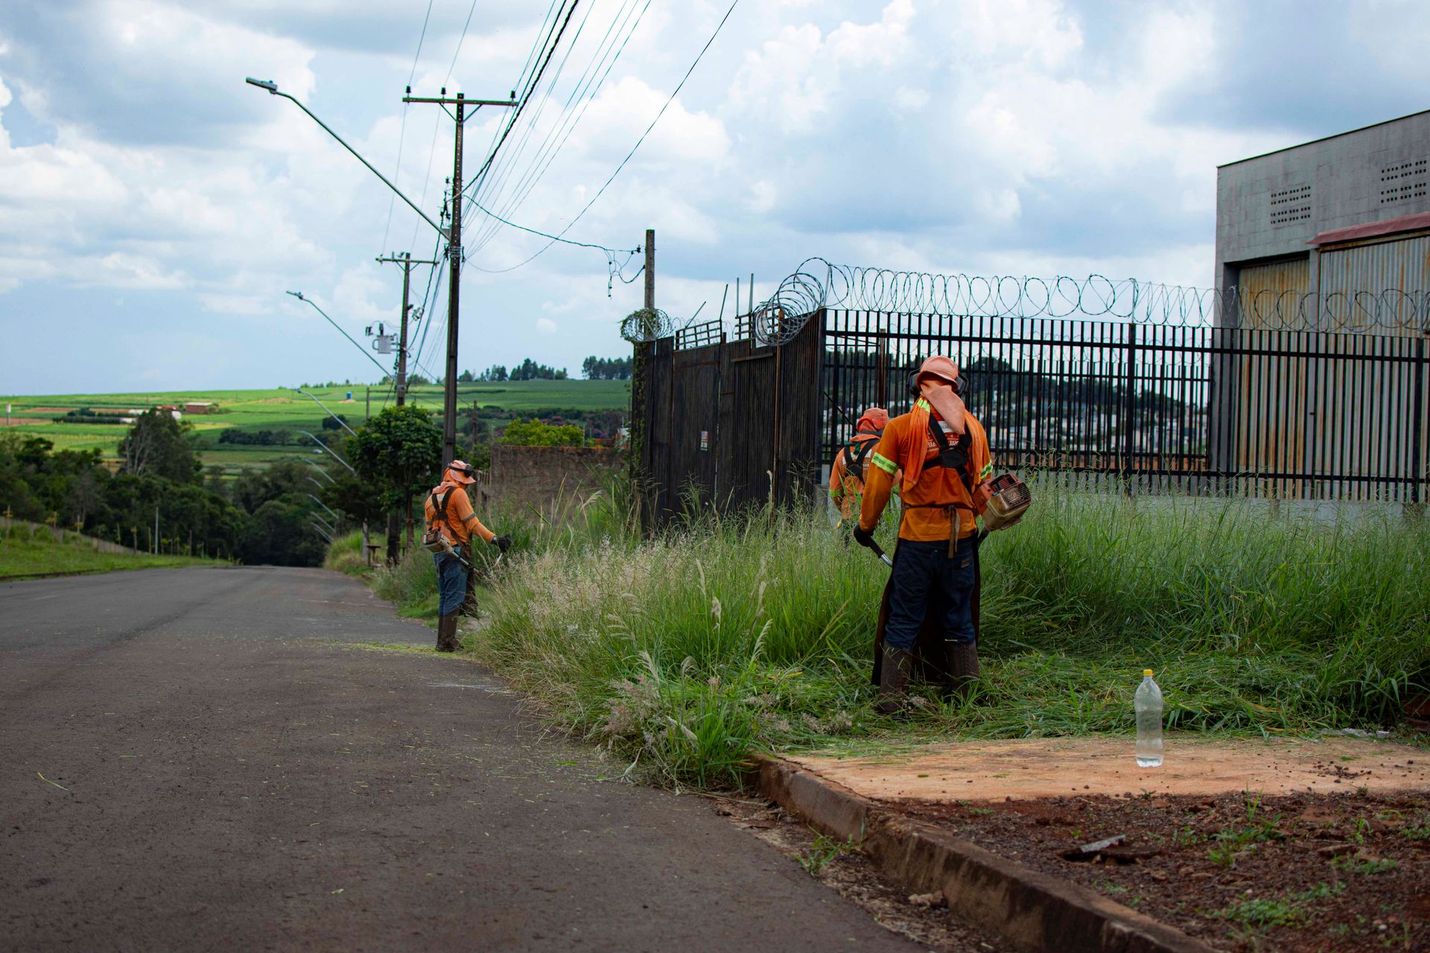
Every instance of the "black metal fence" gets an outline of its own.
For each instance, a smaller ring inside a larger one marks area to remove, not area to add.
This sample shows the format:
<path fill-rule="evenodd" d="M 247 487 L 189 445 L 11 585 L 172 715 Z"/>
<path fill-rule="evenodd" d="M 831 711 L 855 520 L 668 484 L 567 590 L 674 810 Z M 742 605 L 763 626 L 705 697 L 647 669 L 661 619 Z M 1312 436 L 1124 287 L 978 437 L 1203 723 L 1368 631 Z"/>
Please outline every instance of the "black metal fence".
<path fill-rule="evenodd" d="M 1000 468 L 1057 472 L 1072 482 L 1131 493 L 1166 492 L 1290 499 L 1422 502 L 1430 495 L 1430 382 L 1426 335 L 1414 326 L 1387 333 L 1320 332 L 1060 317 L 923 315 L 820 308 L 788 334 L 757 333 L 770 314 L 745 316 L 729 335 L 714 321 L 641 346 L 644 408 L 636 408 L 646 434 L 641 460 L 652 485 L 651 508 L 657 519 L 697 499 L 723 506 L 788 499 L 814 490 L 865 406 L 878 405 L 897 415 L 909 406 L 907 374 L 930 354 L 950 354 L 964 370 L 969 408 L 985 423 Z"/>
<path fill-rule="evenodd" d="M 995 457 L 1002 468 L 1057 471 L 1101 487 L 1115 482 L 1128 492 L 1167 491 L 1288 499 L 1424 501 L 1429 490 L 1430 400 L 1426 337 L 1159 325 L 1060 318 L 970 317 L 828 311 L 817 322 L 824 342 L 822 458 L 836 453 L 862 408 L 875 403 L 898 413 L 909 406 L 907 374 L 928 354 L 949 353 L 964 369 L 969 407 L 986 424 Z"/>

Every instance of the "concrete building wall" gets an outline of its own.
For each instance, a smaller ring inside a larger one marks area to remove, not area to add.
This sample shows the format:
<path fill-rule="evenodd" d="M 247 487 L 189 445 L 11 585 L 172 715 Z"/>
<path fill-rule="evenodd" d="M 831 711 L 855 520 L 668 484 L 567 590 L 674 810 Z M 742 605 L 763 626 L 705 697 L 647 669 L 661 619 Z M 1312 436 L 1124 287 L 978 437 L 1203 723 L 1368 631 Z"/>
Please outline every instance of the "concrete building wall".
<path fill-rule="evenodd" d="M 1308 265 L 1306 294 L 1317 291 L 1318 251 L 1307 242 L 1324 231 L 1430 212 L 1430 110 L 1225 165 L 1218 168 L 1215 278 L 1219 288 L 1239 287 L 1242 267 L 1279 258 L 1305 259 Z"/>
<path fill-rule="evenodd" d="M 1430 368 L 1426 359 L 1430 314 L 1430 110 L 1219 167 L 1215 275 L 1219 290 L 1237 289 L 1221 299 L 1218 319 L 1229 351 L 1212 358 L 1212 466 L 1239 472 L 1343 477 L 1333 491 L 1349 496 L 1365 492 L 1383 478 L 1425 477 L 1430 460 Z M 1291 481 L 1288 492 L 1299 494 L 1301 482 Z"/>

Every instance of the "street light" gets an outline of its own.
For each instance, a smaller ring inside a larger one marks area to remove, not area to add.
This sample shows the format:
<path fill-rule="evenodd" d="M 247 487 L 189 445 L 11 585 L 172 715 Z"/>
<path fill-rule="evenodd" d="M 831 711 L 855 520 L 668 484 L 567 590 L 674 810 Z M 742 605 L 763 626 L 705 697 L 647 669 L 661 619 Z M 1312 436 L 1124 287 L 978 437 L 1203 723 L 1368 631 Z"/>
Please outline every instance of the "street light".
<path fill-rule="evenodd" d="M 345 429 L 353 436 L 357 436 L 356 432 L 352 430 L 340 416 L 333 412 L 328 408 L 314 395 L 305 391 L 300 388 L 288 388 L 291 390 L 310 398 L 316 403 Z"/>
<path fill-rule="evenodd" d="M 337 481 L 318 465 L 304 456 L 303 461 L 311 467 L 331 485 L 336 483 Z M 308 479 L 313 479 L 310 475 Z"/>
<path fill-rule="evenodd" d="M 322 441 L 314 435 L 304 430 L 298 430 L 297 432 L 304 434 L 314 441 L 322 449 L 332 456 L 355 476 L 357 476 L 356 470 L 341 457 L 334 452 Z"/>
<path fill-rule="evenodd" d="M 328 314 L 309 298 L 305 297 L 301 291 L 286 291 L 285 293 L 311 306 L 348 340 L 382 371 L 385 377 L 393 372 L 385 367 L 372 356 L 368 349 L 364 348 L 342 329 Z"/>
<path fill-rule="evenodd" d="M 269 80 L 260 80 L 247 76 L 246 83 L 265 90 L 272 94 L 289 100 L 296 105 L 372 172 L 425 221 L 434 228 L 443 239 L 449 239 L 448 233 L 425 213 L 380 172 L 296 98 L 279 90 L 276 82 Z"/>
<path fill-rule="evenodd" d="M 310 493 L 305 494 L 320 506 L 332 516 L 335 522 L 339 519 L 338 514 L 321 501 L 321 499 Z"/>

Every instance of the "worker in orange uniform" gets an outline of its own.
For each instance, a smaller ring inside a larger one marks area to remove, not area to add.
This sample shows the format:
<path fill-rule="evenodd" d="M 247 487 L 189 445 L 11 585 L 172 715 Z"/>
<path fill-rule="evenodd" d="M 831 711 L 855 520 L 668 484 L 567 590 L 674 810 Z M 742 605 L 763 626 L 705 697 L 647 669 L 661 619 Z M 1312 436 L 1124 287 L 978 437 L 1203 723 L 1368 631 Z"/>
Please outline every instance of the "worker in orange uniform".
<path fill-rule="evenodd" d="M 453 460 L 444 471 L 442 483 L 432 489 L 424 503 L 427 533 L 423 540 L 434 553 L 439 589 L 439 622 L 436 649 L 440 652 L 453 652 L 458 648 L 457 627 L 460 611 L 466 598 L 473 536 L 495 545 L 505 554 L 511 543 L 507 537 L 497 535 L 481 523 L 474 511 L 466 489 L 475 482 L 475 469 L 461 460 Z"/>
<path fill-rule="evenodd" d="M 977 517 L 988 504 L 993 463 L 983 425 L 964 407 L 957 365 L 947 356 L 933 356 L 910 377 L 913 410 L 890 421 L 871 454 L 860 517 L 852 535 L 861 545 L 873 546 L 873 532 L 890 497 L 896 474 L 900 469 L 903 513 L 889 582 L 885 590 L 876 649 L 875 677 L 879 687 L 878 710 L 889 715 L 903 710 L 916 649 L 926 667 L 943 673 L 952 691 L 964 692 L 979 673 L 975 619 Z"/>
<path fill-rule="evenodd" d="M 868 454 L 878 441 L 889 419 L 887 411 L 880 407 L 868 407 L 859 418 L 849 444 L 838 452 L 831 467 L 829 490 L 831 499 L 839 512 L 842 522 L 856 517 L 861 507 Z"/>

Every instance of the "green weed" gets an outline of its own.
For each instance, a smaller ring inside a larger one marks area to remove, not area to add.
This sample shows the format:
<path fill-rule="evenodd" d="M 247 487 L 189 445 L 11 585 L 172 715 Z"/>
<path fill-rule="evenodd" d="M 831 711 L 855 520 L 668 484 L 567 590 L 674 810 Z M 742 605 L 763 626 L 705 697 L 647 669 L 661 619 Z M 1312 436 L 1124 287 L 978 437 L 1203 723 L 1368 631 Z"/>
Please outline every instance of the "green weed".
<path fill-rule="evenodd" d="M 798 859 L 802 867 L 812 876 L 818 876 L 829 863 L 844 855 L 857 850 L 857 845 L 853 838 L 842 840 L 835 840 L 823 834 L 819 834 L 808 849 L 801 854 Z"/>
<path fill-rule="evenodd" d="M 1332 866 L 1337 869 L 1349 873 L 1372 875 L 1390 873 L 1399 869 L 1399 863 L 1393 858 L 1363 858 L 1348 854 L 1333 859 Z"/>

